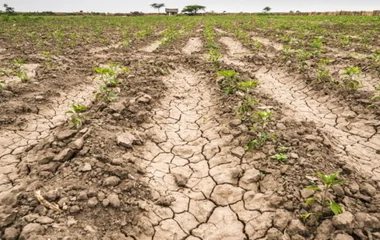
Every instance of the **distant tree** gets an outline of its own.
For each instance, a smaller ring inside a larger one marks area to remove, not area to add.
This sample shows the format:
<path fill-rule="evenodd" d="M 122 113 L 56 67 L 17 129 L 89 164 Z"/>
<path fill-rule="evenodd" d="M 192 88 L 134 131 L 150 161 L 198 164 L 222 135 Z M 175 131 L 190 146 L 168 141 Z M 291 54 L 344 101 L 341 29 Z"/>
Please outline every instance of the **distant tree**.
<path fill-rule="evenodd" d="M 9 4 L 6 4 L 2 5 L 4 6 L 6 13 L 7 13 L 11 14 L 15 12 L 14 8 L 9 6 L 7 5 Z"/>
<path fill-rule="evenodd" d="M 158 9 L 158 14 L 160 12 L 160 8 L 165 7 L 165 4 L 163 3 L 154 3 L 150 5 L 152 8 Z"/>
<path fill-rule="evenodd" d="M 265 13 L 272 11 L 270 10 L 272 9 L 268 6 L 264 8 L 263 11 Z"/>
<path fill-rule="evenodd" d="M 187 7 L 186 5 L 182 11 L 184 13 L 196 14 L 199 12 L 197 11 L 205 10 L 206 8 L 205 6 L 197 5 L 188 5 Z"/>

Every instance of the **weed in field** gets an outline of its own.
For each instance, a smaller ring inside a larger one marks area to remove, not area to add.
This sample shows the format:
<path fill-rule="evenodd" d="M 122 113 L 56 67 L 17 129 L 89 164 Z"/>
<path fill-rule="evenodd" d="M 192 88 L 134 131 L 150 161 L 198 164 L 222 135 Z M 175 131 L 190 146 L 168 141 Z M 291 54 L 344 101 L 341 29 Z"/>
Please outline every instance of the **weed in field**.
<path fill-rule="evenodd" d="M 376 90 L 379 92 L 375 94 L 371 99 L 371 101 L 375 102 L 376 101 L 379 99 L 380 99 L 380 83 L 379 83 L 376 88 Z M 373 103 L 369 105 L 368 108 L 374 107 L 376 104 L 377 103 Z"/>
<path fill-rule="evenodd" d="M 283 153 L 287 153 L 289 150 L 289 148 L 285 146 L 279 146 L 277 149 L 278 152 Z"/>
<path fill-rule="evenodd" d="M 237 79 L 239 75 L 236 71 L 232 70 L 223 70 L 225 71 L 221 71 L 217 72 L 217 75 L 223 77 L 223 79 L 221 79 L 219 83 L 222 87 L 224 90 L 226 94 L 231 94 L 235 92 L 237 88 L 236 83 Z"/>
<path fill-rule="evenodd" d="M 254 139 L 249 142 L 246 148 L 246 151 L 251 151 L 253 149 L 258 149 L 262 147 L 268 140 L 275 140 L 276 138 L 276 137 L 267 133 L 263 132 L 262 132 L 258 134 L 257 138 Z"/>
<path fill-rule="evenodd" d="M 310 47 L 318 49 L 321 49 L 323 45 L 324 40 L 323 36 L 319 36 L 315 38 L 310 45 Z"/>
<path fill-rule="evenodd" d="M 343 73 L 344 79 L 344 87 L 349 91 L 354 91 L 358 89 L 363 87 L 362 83 L 358 79 L 361 75 L 361 71 L 359 67 L 349 67 L 345 68 Z"/>
<path fill-rule="evenodd" d="M 100 100 L 107 103 L 114 101 L 117 97 L 117 93 L 113 91 L 105 86 L 100 86 L 99 90 L 100 91 L 96 93 L 95 98 L 98 100 Z"/>
<path fill-rule="evenodd" d="M 271 122 L 271 117 L 273 113 L 272 111 L 257 111 L 253 113 L 259 117 L 255 119 L 255 121 L 263 124 L 263 128 L 264 127 L 270 122 Z"/>
<path fill-rule="evenodd" d="M 323 207 L 329 207 L 331 211 L 334 215 L 337 215 L 343 212 L 341 206 L 328 196 L 329 191 L 331 191 L 333 186 L 335 185 L 339 185 L 346 182 L 345 180 L 341 180 L 337 178 L 339 178 L 339 174 L 337 173 L 326 175 L 318 171 L 317 175 L 319 179 L 322 184 L 321 186 L 314 184 L 312 185 L 307 187 L 306 189 L 311 190 L 318 192 L 322 193 L 321 194 L 317 194 L 315 193 L 313 197 L 307 198 L 304 204 L 309 205 L 315 202 L 319 204 Z M 312 215 L 316 214 L 320 215 L 323 213 L 308 213 L 301 216 L 304 221 Z"/>
<path fill-rule="evenodd" d="M 82 113 L 84 113 L 87 109 L 87 106 L 78 104 L 72 104 L 70 110 L 65 113 L 69 113 L 73 114 L 71 116 L 70 122 L 73 124 L 74 128 L 81 128 L 85 120 L 86 115 Z"/>
<path fill-rule="evenodd" d="M 109 68 L 95 67 L 94 70 L 98 75 L 99 73 L 101 77 L 100 80 L 108 87 L 114 87 L 118 86 L 119 82 L 118 81 L 118 73 L 117 68 L 121 67 L 119 63 L 108 63 Z M 129 69 L 126 68 L 122 70 L 124 71 L 128 71 Z"/>
<path fill-rule="evenodd" d="M 278 154 L 276 154 L 271 157 L 271 158 L 275 159 L 280 163 L 282 163 L 287 162 L 288 156 L 286 154 L 280 153 Z"/>
<path fill-rule="evenodd" d="M 340 45 L 344 47 L 347 47 L 351 45 L 351 43 L 350 36 L 346 35 L 341 37 Z"/>

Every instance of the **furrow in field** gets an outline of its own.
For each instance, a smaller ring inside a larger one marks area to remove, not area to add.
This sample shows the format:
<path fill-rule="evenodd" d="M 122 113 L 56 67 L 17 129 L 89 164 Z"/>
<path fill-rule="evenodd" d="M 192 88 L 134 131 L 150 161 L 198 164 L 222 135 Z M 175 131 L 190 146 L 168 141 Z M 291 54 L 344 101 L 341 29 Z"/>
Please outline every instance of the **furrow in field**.
<path fill-rule="evenodd" d="M 370 55 L 362 54 L 353 54 L 353 52 L 350 52 L 339 49 L 324 46 L 323 48 L 327 49 L 327 52 L 323 54 L 325 54 L 325 59 L 346 59 L 349 57 L 358 61 L 362 61 L 365 59 L 370 57 Z M 379 77 L 367 72 L 364 72 L 359 76 L 355 78 L 360 81 L 363 86 L 358 90 L 360 91 L 365 90 L 363 91 L 375 92 L 378 85 L 380 81 Z M 329 65 L 327 69 L 331 72 L 336 80 L 344 76 L 344 69 L 348 67 L 353 67 L 353 65 L 348 65 L 344 63 L 333 64 Z M 278 51 L 282 51 L 284 46 L 281 44 L 264 37 L 259 37 L 254 35 L 251 39 L 256 40 L 263 44 L 266 48 L 270 47 L 274 48 L 274 50 Z"/>
<path fill-rule="evenodd" d="M 199 73 L 180 68 L 164 81 L 168 86 L 169 91 L 161 106 L 156 109 L 153 117 L 154 123 L 149 125 L 149 133 L 153 139 L 137 149 L 133 155 L 142 161 L 142 167 L 146 168 L 147 174 L 145 178 L 153 190 L 153 194 L 156 205 L 152 206 L 151 210 L 146 216 L 151 226 L 146 228 L 141 235 L 135 237 L 139 239 L 246 239 L 250 238 L 255 239 L 265 236 L 265 231 L 258 227 L 258 223 L 270 226 L 276 210 L 270 206 L 267 200 L 271 198 L 273 193 L 257 194 L 257 184 L 248 182 L 253 172 L 260 174 L 257 170 L 242 164 L 245 150 L 233 141 L 234 137 L 230 132 L 225 120 L 218 115 L 218 92 L 208 86 L 207 82 Z"/>
<path fill-rule="evenodd" d="M 201 51 L 203 44 L 200 38 L 198 37 L 193 37 L 195 38 L 190 38 L 187 43 L 182 49 L 182 52 L 187 55 L 190 55 L 197 52 Z"/>
<path fill-rule="evenodd" d="M 300 121 L 306 120 L 315 122 L 322 131 L 327 134 L 332 146 L 333 146 L 342 160 L 354 166 L 357 170 L 370 176 L 374 179 L 380 180 L 380 162 L 378 162 L 380 149 L 380 136 L 378 133 L 380 122 L 375 120 L 375 115 L 368 113 L 369 114 L 358 113 L 352 110 L 349 102 L 342 102 L 333 96 L 327 96 L 311 89 L 303 80 L 290 75 L 279 70 L 262 68 L 254 73 L 260 82 L 258 90 L 268 94 L 278 101 L 282 103 L 292 111 L 286 115 Z M 235 49 L 239 42 L 223 41 L 228 49 Z M 250 63 L 242 62 L 239 66 L 244 70 L 248 71 L 254 67 L 250 68 Z M 234 54 L 228 56 L 234 59 Z M 240 61 L 235 58 L 234 61 Z"/>

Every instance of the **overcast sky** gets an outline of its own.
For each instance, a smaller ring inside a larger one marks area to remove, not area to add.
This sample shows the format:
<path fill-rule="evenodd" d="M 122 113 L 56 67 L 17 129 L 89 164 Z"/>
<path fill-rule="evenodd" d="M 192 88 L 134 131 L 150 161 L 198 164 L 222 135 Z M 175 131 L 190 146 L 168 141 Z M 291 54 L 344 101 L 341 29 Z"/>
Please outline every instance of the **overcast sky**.
<path fill-rule="evenodd" d="M 17 11 L 45 11 L 68 12 L 78 11 L 82 10 L 86 12 L 108 12 L 112 13 L 117 12 L 129 12 L 133 11 L 150 12 L 156 11 L 149 6 L 151 3 L 165 3 L 166 7 L 182 9 L 185 6 L 195 4 L 206 6 L 206 10 L 220 12 L 224 11 L 231 12 L 258 12 L 267 6 L 271 7 L 273 12 L 280 11 L 287 12 L 291 10 L 310 11 L 328 11 L 347 10 L 351 11 L 370 10 L 380 10 L 380 0 L 284 0 L 286 1 L 276 0 L 257 1 L 251 0 L 155 0 L 68 0 L 0 0 L 1 6 L 6 3 Z"/>

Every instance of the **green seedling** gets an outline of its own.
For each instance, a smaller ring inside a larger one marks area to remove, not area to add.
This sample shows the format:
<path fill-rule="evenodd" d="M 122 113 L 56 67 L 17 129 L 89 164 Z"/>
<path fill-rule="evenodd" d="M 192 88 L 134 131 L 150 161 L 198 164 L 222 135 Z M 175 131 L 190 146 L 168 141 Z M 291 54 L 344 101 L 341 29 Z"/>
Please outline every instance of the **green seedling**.
<path fill-rule="evenodd" d="M 226 78 L 232 79 L 236 79 L 239 75 L 236 71 L 232 70 L 223 70 L 225 71 L 221 71 L 217 72 L 217 73 L 218 76 L 222 76 Z"/>
<path fill-rule="evenodd" d="M 361 75 L 361 71 L 359 67 L 347 67 L 346 69 L 345 67 L 343 74 L 347 76 L 352 79 L 352 78 L 357 77 L 359 77 Z"/>
<path fill-rule="evenodd" d="M 362 83 L 358 80 L 356 79 L 359 78 L 361 75 L 361 71 L 359 67 L 348 67 L 344 69 L 343 75 L 345 76 L 345 80 L 344 84 L 346 89 L 349 91 L 353 91 L 363 87 Z"/>
<path fill-rule="evenodd" d="M 376 94 L 371 98 L 371 101 L 378 101 L 376 100 L 380 99 L 380 92 Z M 376 88 L 377 91 L 380 91 L 380 83 L 379 83 Z M 370 108 L 372 107 L 375 106 L 375 103 L 371 104 L 367 107 Z"/>
<path fill-rule="evenodd" d="M 112 69 L 111 68 L 114 68 L 118 67 L 119 65 L 116 63 L 109 63 L 110 68 L 107 68 L 95 67 L 94 70 L 96 73 L 101 75 L 101 79 L 99 79 L 105 83 L 107 87 L 116 87 L 118 84 L 118 79 L 117 81 L 118 75 L 118 74 L 116 70 Z"/>
<path fill-rule="evenodd" d="M 271 121 L 271 115 L 274 113 L 271 111 L 257 111 L 253 113 L 259 117 L 259 119 L 257 119 L 258 122 L 267 123 Z"/>
<path fill-rule="evenodd" d="M 281 154 L 276 154 L 271 157 L 271 158 L 275 159 L 279 162 L 282 163 L 287 162 L 288 156 L 285 154 L 279 153 Z"/>
<path fill-rule="evenodd" d="M 321 36 L 317 36 L 319 37 L 316 37 L 310 45 L 313 48 L 321 49 L 323 44 L 323 39 L 325 39 Z"/>
<path fill-rule="evenodd" d="M 29 78 L 26 72 L 23 71 L 21 67 L 20 69 L 16 71 L 17 78 L 18 77 L 21 81 L 22 82 L 26 82 L 30 79 Z"/>
<path fill-rule="evenodd" d="M 380 63 L 380 50 L 377 50 L 373 53 L 372 58 L 373 58 L 375 63 Z"/>
<path fill-rule="evenodd" d="M 95 98 L 103 101 L 107 103 L 114 101 L 117 97 L 117 93 L 108 88 L 104 86 L 100 86 L 99 91 L 100 92 L 96 93 Z"/>
<path fill-rule="evenodd" d="M 317 81 L 320 82 L 331 82 L 333 81 L 332 76 L 330 71 L 324 68 L 322 68 L 317 70 Z"/>
<path fill-rule="evenodd" d="M 307 199 L 306 200 L 304 204 L 309 205 L 315 202 L 318 202 L 321 206 L 326 207 L 328 206 L 334 215 L 337 215 L 343 212 L 341 206 L 332 199 L 328 197 L 328 192 L 331 191 L 333 186 L 335 185 L 339 185 L 346 182 L 345 180 L 341 180 L 339 179 L 339 175 L 338 173 L 334 173 L 329 175 L 326 175 L 318 171 L 317 175 L 322 185 L 318 185 L 314 184 L 310 186 L 309 186 L 305 189 L 321 192 L 321 194 L 319 195 L 314 194 L 314 196 Z M 301 217 L 305 220 L 313 214 L 318 214 L 316 213 L 308 213 L 304 215 Z"/>
<path fill-rule="evenodd" d="M 217 49 L 210 49 L 209 51 L 210 57 L 209 55 L 209 59 L 213 64 L 213 65 L 217 70 L 220 66 L 220 60 L 222 56 Z"/>
<path fill-rule="evenodd" d="M 264 132 L 260 132 L 256 139 L 254 139 L 248 143 L 247 148 L 246 146 L 246 151 L 251 151 L 253 149 L 258 149 L 262 147 L 268 140 L 272 140 L 276 138 L 276 137 L 271 135 Z"/>
<path fill-rule="evenodd" d="M 280 146 L 277 148 L 278 152 L 283 153 L 287 153 L 289 150 L 289 148 L 285 146 Z"/>
<path fill-rule="evenodd" d="M 347 36 L 343 36 L 341 40 L 340 44 L 345 47 L 349 46 L 351 43 L 350 36 L 346 35 Z"/>
<path fill-rule="evenodd" d="M 72 104 L 70 110 L 65 113 L 72 113 L 71 118 L 71 120 L 70 120 L 74 127 L 78 129 L 82 127 L 82 126 L 85 121 L 85 117 L 86 117 L 83 113 L 87 110 L 87 106 L 78 104 Z"/>
<path fill-rule="evenodd" d="M 217 72 L 217 73 L 218 76 L 222 76 L 223 78 L 220 82 L 220 83 L 226 94 L 231 94 L 235 92 L 237 87 L 236 85 L 236 81 L 239 75 L 236 71 L 232 70 L 226 70 Z"/>
<path fill-rule="evenodd" d="M 240 90 L 248 92 L 252 89 L 257 87 L 257 86 L 259 82 L 256 80 L 251 80 L 249 81 L 238 82 L 237 84 L 239 89 Z"/>

